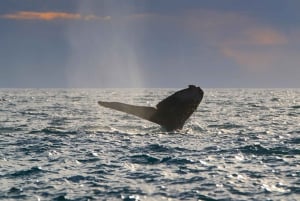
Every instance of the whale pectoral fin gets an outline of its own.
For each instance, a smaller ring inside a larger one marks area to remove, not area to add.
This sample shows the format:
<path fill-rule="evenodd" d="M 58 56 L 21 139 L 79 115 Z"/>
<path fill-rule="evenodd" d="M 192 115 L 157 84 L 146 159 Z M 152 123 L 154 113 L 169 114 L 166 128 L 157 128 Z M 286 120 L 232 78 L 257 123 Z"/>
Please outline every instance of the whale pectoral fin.
<path fill-rule="evenodd" d="M 153 122 L 155 123 L 157 123 L 153 121 L 153 117 L 157 110 L 154 107 L 138 106 L 118 102 L 108 102 L 98 101 L 98 104 L 104 107 L 116 110 L 130 114 L 134 115 L 139 117 Z"/>

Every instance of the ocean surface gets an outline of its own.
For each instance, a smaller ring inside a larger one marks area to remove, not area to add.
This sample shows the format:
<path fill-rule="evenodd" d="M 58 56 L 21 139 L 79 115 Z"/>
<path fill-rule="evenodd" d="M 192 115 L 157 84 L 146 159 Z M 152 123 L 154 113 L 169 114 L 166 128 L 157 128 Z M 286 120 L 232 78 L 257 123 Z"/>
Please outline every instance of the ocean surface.
<path fill-rule="evenodd" d="M 300 200 L 300 89 L 204 89 L 205 95 L 197 110 L 187 122 L 182 131 L 167 132 L 156 124 L 119 112 L 98 106 L 96 101 L 118 101 L 140 105 L 154 106 L 161 100 L 178 89 L 0 89 L 0 200 L 54 200 L 58 201 L 113 200 L 135 201 L 140 200 L 288 200 Z"/>

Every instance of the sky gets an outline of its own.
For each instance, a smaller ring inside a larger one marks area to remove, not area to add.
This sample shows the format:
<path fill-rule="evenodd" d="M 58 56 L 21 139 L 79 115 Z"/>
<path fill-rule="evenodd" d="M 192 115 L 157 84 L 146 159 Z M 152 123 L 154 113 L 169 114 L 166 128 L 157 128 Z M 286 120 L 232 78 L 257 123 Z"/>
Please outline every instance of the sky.
<path fill-rule="evenodd" d="M 141 87 L 178 88 L 183 88 L 190 84 L 194 84 L 206 88 L 300 88 L 300 0 L 253 0 L 249 1 L 237 0 L 21 0 L 1 0 L 0 5 L 0 88 L 137 88 Z"/>

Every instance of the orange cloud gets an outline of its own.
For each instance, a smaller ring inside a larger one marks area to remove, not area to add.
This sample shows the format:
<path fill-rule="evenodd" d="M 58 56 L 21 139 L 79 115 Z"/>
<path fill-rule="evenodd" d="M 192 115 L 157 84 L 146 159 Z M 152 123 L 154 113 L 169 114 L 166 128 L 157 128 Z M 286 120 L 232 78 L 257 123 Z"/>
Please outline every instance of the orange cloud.
<path fill-rule="evenodd" d="M 223 55 L 234 60 L 237 64 L 245 69 L 250 72 L 260 72 L 264 71 L 269 70 L 273 67 L 277 60 L 278 55 L 279 56 L 277 51 L 274 51 L 270 50 L 264 51 L 260 50 L 260 51 L 255 50 L 243 49 L 236 49 L 229 47 L 225 48 L 222 48 L 221 51 Z"/>
<path fill-rule="evenodd" d="M 277 45 L 286 44 L 287 42 L 287 38 L 283 35 L 276 31 L 269 28 L 254 28 L 256 29 L 247 30 L 245 33 L 245 35 L 251 43 L 259 45 Z"/>
<path fill-rule="evenodd" d="M 278 58 L 282 56 L 283 53 L 279 50 L 283 49 L 288 42 L 288 38 L 286 36 L 275 30 L 270 28 L 263 28 L 253 24 L 251 28 L 246 28 L 239 33 L 236 38 L 230 38 L 226 39 L 221 43 L 219 47 L 222 54 L 227 58 L 231 59 L 241 67 L 251 72 L 260 72 L 273 69 L 278 62 Z"/>
<path fill-rule="evenodd" d="M 230 12 L 216 10 L 195 9 L 191 10 L 187 10 L 179 16 L 174 16 L 151 14 L 141 14 L 133 16 L 136 19 L 150 18 L 155 20 L 155 22 L 166 20 L 170 23 L 174 23 L 178 25 L 178 27 L 183 27 L 186 33 L 195 40 L 204 41 L 208 44 L 217 49 L 223 57 L 235 63 L 243 71 L 257 74 L 270 71 L 287 68 L 290 66 L 299 66 L 299 57 L 296 55 L 297 51 L 289 49 L 291 44 L 300 43 L 300 29 L 291 33 L 279 30 L 269 24 L 265 24 L 254 16 L 250 16 L 242 12 Z"/>
<path fill-rule="evenodd" d="M 206 42 L 220 51 L 221 55 L 237 64 L 241 69 L 249 72 L 258 73 L 276 68 L 281 59 L 286 52 L 284 51 L 291 41 L 296 41 L 291 39 L 287 33 L 283 33 L 268 24 L 264 24 L 256 18 L 241 12 L 230 12 L 214 10 L 197 9 L 187 11 L 178 23 L 182 23 L 188 32 L 192 36 Z"/>
<path fill-rule="evenodd" d="M 77 13 L 57 12 L 41 12 L 25 11 L 22 11 L 14 13 L 8 14 L 7 14 L 0 16 L 3 18 L 17 20 L 43 20 L 48 21 L 61 19 L 68 20 L 101 20 L 99 19 L 105 20 L 109 20 L 110 18 L 110 16 L 101 17 L 94 15 L 82 15 Z"/>

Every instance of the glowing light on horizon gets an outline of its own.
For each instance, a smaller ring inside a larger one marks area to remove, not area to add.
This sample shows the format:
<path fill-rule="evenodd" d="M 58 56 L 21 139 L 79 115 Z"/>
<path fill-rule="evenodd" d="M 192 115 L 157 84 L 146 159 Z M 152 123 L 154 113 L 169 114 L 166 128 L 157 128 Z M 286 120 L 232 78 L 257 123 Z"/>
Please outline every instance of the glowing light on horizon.
<path fill-rule="evenodd" d="M 78 13 L 58 12 L 51 12 L 53 11 L 45 12 L 44 12 L 24 11 L 20 11 L 20 12 L 13 13 L 2 15 L 1 18 L 16 20 L 42 20 L 46 21 L 59 20 L 59 19 L 64 20 L 109 20 L 112 18 L 109 16 L 104 16 L 104 17 L 91 14 L 92 15 L 83 15 Z"/>

